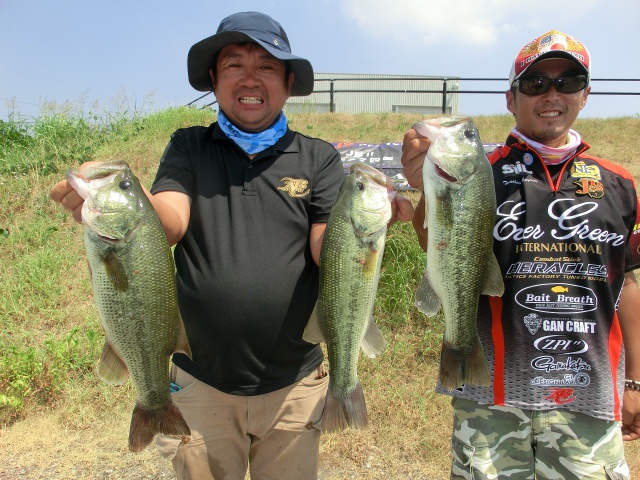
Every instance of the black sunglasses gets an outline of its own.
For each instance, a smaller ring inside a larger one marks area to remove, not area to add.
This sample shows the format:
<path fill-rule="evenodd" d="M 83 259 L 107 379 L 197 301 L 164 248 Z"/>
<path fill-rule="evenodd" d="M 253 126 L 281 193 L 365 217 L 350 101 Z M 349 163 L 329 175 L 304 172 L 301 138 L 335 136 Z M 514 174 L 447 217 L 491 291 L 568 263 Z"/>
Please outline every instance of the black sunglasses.
<path fill-rule="evenodd" d="M 516 80 L 512 83 L 512 87 L 518 87 L 519 92 L 531 96 L 545 94 L 553 84 L 557 92 L 562 93 L 574 93 L 582 90 L 586 88 L 588 84 L 588 79 L 587 75 L 581 74 L 573 75 L 565 75 L 555 79 L 539 76 L 532 76 L 523 78 Z"/>

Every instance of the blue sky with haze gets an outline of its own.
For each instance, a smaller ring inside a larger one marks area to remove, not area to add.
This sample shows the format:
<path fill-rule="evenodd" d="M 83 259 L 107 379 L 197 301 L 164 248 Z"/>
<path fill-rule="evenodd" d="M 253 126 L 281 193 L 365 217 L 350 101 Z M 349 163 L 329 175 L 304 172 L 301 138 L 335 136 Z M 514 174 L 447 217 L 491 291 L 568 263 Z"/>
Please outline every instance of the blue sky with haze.
<path fill-rule="evenodd" d="M 283 25 L 291 41 L 293 53 L 309 59 L 316 72 L 405 75 L 422 75 L 507 78 L 511 62 L 520 46 L 552 28 L 576 37 L 588 46 L 593 59 L 592 78 L 640 79 L 638 30 L 639 0 L 569 0 L 545 4 L 545 8 L 534 10 L 534 3 L 509 0 L 405 0 L 397 3 L 384 0 L 239 0 L 235 1 L 167 0 L 0 0 L 0 28 L 6 41 L 0 43 L 0 119 L 40 117 L 46 104 L 69 105 L 86 113 L 117 110 L 150 110 L 188 103 L 201 95 L 188 84 L 186 65 L 187 52 L 192 44 L 214 33 L 222 17 L 237 11 L 258 10 L 271 15 Z M 591 95 L 583 117 L 633 116 L 640 114 L 640 96 Z M 461 94 L 458 112 L 471 115 L 507 113 L 503 94 L 483 95 Z M 640 91 L 640 83 L 593 82 L 592 91 Z M 507 81 L 489 83 L 463 82 L 460 89 L 505 90 Z"/>

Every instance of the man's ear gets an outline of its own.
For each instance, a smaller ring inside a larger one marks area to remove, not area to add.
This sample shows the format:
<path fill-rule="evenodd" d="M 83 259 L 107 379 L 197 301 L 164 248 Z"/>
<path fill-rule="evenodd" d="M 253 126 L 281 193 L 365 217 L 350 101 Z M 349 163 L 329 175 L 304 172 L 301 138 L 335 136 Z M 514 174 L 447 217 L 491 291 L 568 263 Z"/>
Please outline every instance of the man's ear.
<path fill-rule="evenodd" d="M 215 78 L 213 68 L 210 68 L 209 70 L 209 74 L 212 84 L 212 91 L 215 91 Z"/>
<path fill-rule="evenodd" d="M 515 101 L 516 103 L 514 91 L 510 90 L 507 90 L 505 93 L 507 108 L 512 114 L 515 114 Z"/>
<path fill-rule="evenodd" d="M 288 93 L 290 96 L 292 87 L 295 77 L 295 74 L 292 72 L 290 72 L 289 75 L 287 87 Z"/>
<path fill-rule="evenodd" d="M 584 93 L 582 99 L 580 110 L 582 110 L 586 105 L 589 93 L 590 93 L 591 88 L 589 85 L 584 91 Z"/>

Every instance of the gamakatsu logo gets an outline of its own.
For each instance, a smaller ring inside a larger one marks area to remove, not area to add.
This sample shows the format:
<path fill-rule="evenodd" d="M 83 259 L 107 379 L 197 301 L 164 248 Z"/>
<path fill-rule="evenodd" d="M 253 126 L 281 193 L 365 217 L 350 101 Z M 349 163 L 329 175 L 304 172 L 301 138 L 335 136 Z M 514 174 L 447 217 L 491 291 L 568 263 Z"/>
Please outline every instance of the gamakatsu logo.
<path fill-rule="evenodd" d="M 524 288 L 517 293 L 515 299 L 518 304 L 527 309 L 537 312 L 563 314 L 582 313 L 592 311 L 597 308 L 597 299 L 593 291 L 589 288 L 581 286 L 568 284 L 557 284 L 542 284 Z"/>

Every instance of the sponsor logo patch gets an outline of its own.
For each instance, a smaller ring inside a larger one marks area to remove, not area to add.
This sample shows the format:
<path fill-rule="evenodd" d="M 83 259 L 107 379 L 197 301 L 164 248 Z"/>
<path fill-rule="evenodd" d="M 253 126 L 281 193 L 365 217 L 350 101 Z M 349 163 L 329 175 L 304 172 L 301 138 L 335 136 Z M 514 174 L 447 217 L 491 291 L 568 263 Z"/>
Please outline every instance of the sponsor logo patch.
<path fill-rule="evenodd" d="M 302 197 L 309 195 L 310 191 L 308 188 L 308 180 L 304 179 L 297 179 L 289 177 L 285 177 L 280 180 L 283 182 L 283 186 L 278 187 L 278 190 L 286 191 L 289 195 L 291 197 L 297 198 Z"/>

